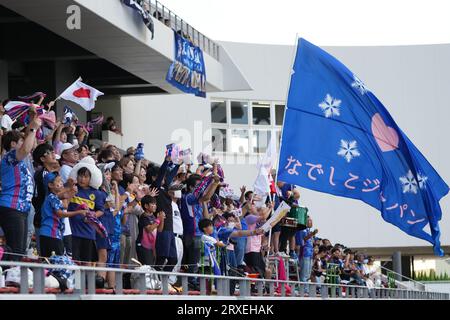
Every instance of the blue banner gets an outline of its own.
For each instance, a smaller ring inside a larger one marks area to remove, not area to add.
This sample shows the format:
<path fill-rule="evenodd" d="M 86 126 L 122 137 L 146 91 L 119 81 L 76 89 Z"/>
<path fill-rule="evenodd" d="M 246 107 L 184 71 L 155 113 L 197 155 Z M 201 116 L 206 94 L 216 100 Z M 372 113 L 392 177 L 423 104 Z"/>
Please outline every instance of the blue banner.
<path fill-rule="evenodd" d="M 175 60 L 171 65 L 166 76 L 166 80 L 174 86 L 184 92 L 194 94 L 200 97 L 206 97 L 206 74 L 202 50 L 174 31 L 175 45 Z"/>
<path fill-rule="evenodd" d="M 396 226 L 408 234 L 425 240 L 433 244 L 435 255 L 444 255 L 440 245 L 440 234 L 439 223 L 442 214 L 439 201 L 450 189 L 431 165 L 396 124 L 387 110 L 365 84 L 339 61 L 318 47 L 300 38 L 292 72 L 282 137 L 282 146 L 280 152 L 278 179 L 310 189 L 343 197 L 358 199 L 379 210 L 384 220 Z"/>

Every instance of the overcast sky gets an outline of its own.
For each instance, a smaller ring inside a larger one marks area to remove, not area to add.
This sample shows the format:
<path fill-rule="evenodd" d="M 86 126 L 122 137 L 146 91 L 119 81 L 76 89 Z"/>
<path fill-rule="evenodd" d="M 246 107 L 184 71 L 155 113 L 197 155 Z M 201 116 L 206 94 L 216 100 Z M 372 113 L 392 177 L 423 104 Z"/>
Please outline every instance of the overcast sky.
<path fill-rule="evenodd" d="M 450 43 L 450 0 L 380 0 L 374 1 L 362 0 L 205 0 L 162 0 L 161 2 L 205 35 L 215 40 L 278 44 L 295 44 L 296 34 L 318 45 L 396 45 Z"/>

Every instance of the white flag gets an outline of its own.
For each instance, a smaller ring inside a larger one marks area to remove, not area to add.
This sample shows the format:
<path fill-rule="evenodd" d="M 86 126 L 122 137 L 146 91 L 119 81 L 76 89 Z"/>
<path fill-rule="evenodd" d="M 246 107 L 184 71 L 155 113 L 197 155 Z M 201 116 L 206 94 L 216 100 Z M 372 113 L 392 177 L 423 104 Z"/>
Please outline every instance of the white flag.
<path fill-rule="evenodd" d="M 261 196 L 267 196 L 270 192 L 270 187 L 272 179 L 271 172 L 275 165 L 276 164 L 277 156 L 274 137 L 272 137 L 270 141 L 269 145 L 264 156 L 260 160 L 258 166 L 258 175 L 254 184 L 254 193 Z"/>
<path fill-rule="evenodd" d="M 281 203 L 276 210 L 272 215 L 270 219 L 266 221 L 266 222 L 261 228 L 266 232 L 267 232 L 277 224 L 280 220 L 286 216 L 289 211 L 290 211 L 291 207 L 283 201 Z"/>
<path fill-rule="evenodd" d="M 98 96 L 104 95 L 104 93 L 99 91 L 91 86 L 87 85 L 81 81 L 81 78 L 79 78 L 60 95 L 60 98 L 74 102 L 78 104 L 87 111 L 91 111 L 95 106 L 95 102 Z"/>

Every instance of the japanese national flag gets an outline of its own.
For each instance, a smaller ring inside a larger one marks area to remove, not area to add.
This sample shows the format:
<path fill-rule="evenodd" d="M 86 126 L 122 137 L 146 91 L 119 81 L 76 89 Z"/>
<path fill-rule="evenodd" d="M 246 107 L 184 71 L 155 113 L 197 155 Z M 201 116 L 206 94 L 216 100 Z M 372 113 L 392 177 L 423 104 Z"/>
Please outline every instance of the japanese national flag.
<path fill-rule="evenodd" d="M 60 95 L 60 98 L 74 102 L 78 104 L 87 111 L 91 111 L 95 106 L 95 102 L 98 96 L 104 95 L 104 93 L 99 91 L 91 86 L 87 85 L 81 81 L 81 78 L 79 78 Z"/>

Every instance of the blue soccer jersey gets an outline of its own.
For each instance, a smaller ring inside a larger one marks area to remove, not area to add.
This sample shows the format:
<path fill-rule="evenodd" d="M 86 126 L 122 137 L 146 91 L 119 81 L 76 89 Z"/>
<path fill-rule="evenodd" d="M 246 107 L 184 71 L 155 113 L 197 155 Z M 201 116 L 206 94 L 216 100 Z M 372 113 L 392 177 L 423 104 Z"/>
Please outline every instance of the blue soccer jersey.
<path fill-rule="evenodd" d="M 64 210 L 63 203 L 55 194 L 51 193 L 46 197 L 41 210 L 41 222 L 40 235 L 59 239 L 63 239 L 64 229 L 65 225 L 63 219 L 58 217 L 56 213 L 59 210 Z"/>
<path fill-rule="evenodd" d="M 20 161 L 16 159 L 16 150 L 12 150 L 4 156 L 1 162 L 0 170 L 1 174 L 2 190 L 0 194 L 0 206 L 11 208 L 22 212 L 27 213 L 30 211 L 34 188 L 34 184 L 33 177 L 24 160 Z"/>

